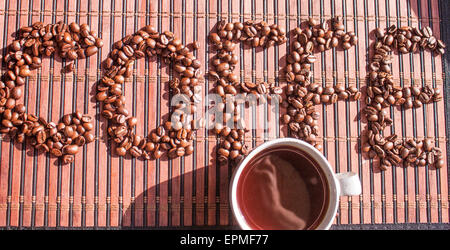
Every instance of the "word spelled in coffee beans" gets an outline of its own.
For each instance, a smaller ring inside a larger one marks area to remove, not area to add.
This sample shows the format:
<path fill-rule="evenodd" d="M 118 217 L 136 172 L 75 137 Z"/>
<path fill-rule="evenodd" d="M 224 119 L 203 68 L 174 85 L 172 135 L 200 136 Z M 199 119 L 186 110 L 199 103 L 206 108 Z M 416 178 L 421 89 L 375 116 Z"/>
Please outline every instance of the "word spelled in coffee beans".
<path fill-rule="evenodd" d="M 116 42 L 104 63 L 104 73 L 97 85 L 96 100 L 101 103 L 101 115 L 107 119 L 107 134 L 115 144 L 115 153 L 119 156 L 129 155 L 146 159 L 160 159 L 165 153 L 170 159 L 192 154 L 194 150 L 192 142 L 196 130 L 205 124 L 204 118 L 194 119 L 198 104 L 202 102 L 202 90 L 199 81 L 203 74 L 200 62 L 188 48 L 170 31 L 158 32 L 152 25 L 148 25 Z M 290 31 L 294 34 L 284 73 L 287 84 L 285 89 L 270 83 L 240 82 L 239 77 L 234 71 L 240 57 L 234 53 L 237 43 L 242 43 L 252 48 L 280 45 L 287 41 L 285 29 L 275 24 L 270 25 L 263 21 L 228 22 L 220 20 L 216 30 L 209 35 L 209 40 L 217 54 L 211 60 L 212 66 L 207 75 L 215 84 L 214 92 L 220 99 L 217 106 L 221 117 L 216 117 L 211 130 L 220 138 L 216 157 L 219 164 L 237 164 L 247 155 L 248 149 L 245 143 L 245 134 L 248 130 L 242 117 L 242 104 L 249 100 L 244 97 L 252 96 L 259 104 L 271 99 L 275 95 L 287 112 L 280 117 L 281 122 L 287 125 L 291 136 L 307 141 L 320 150 L 318 121 L 320 114 L 314 109 L 317 104 L 334 104 L 340 100 L 361 100 L 362 94 L 356 86 L 325 86 L 312 82 L 311 66 L 316 60 L 315 53 L 337 48 L 348 50 L 359 42 L 354 32 L 346 32 L 342 17 L 338 16 L 327 22 L 309 18 L 305 30 L 298 27 Z M 41 56 L 49 57 L 55 53 L 67 61 L 85 58 L 96 54 L 103 45 L 102 39 L 86 25 L 58 23 L 45 25 L 39 21 L 31 26 L 23 27 L 17 32 L 17 37 L 8 47 L 4 59 L 7 69 L 0 82 L 0 133 L 7 134 L 21 143 L 28 137 L 35 148 L 62 158 L 63 163 L 71 163 L 82 145 L 94 141 L 92 118 L 78 111 L 64 115 L 59 123 L 48 122 L 43 118 L 27 113 L 24 104 L 16 103 L 22 96 L 22 87 L 33 70 L 42 66 Z M 394 122 L 385 108 L 392 106 L 400 106 L 404 108 L 419 108 L 426 104 L 442 100 L 441 90 L 428 85 L 422 86 L 400 87 L 394 83 L 391 68 L 393 48 L 404 54 L 429 49 L 437 55 L 445 52 L 445 44 L 433 36 L 431 28 L 397 27 L 393 25 L 385 29 L 375 29 L 374 54 L 369 65 L 368 84 L 363 98 L 366 105 L 362 110 L 368 126 L 362 151 L 372 159 L 378 157 L 380 161 L 380 169 L 384 170 L 402 163 L 414 166 L 434 165 L 437 169 L 444 166 L 444 157 L 431 138 L 419 139 L 400 139 L 397 135 L 383 136 L 383 130 Z M 163 62 L 171 66 L 175 74 L 169 81 L 170 93 L 176 101 L 169 119 L 156 128 L 146 137 L 133 133 L 138 121 L 125 107 L 125 98 L 122 88 L 128 78 L 132 76 L 135 61 L 146 56 L 160 56 Z M 66 73 L 75 70 L 72 62 L 63 67 Z M 197 50 L 201 45 L 195 40 L 192 44 L 193 50 Z M 243 100 L 234 99 L 239 94 L 244 96 Z"/>

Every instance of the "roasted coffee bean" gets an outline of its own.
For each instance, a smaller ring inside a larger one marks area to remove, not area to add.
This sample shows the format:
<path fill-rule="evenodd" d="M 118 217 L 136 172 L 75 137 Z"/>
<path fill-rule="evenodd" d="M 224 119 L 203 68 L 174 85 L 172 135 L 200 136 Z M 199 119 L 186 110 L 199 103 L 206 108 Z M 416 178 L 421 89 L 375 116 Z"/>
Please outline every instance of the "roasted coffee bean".
<path fill-rule="evenodd" d="M 118 156 L 125 156 L 127 151 L 124 147 L 117 147 L 115 151 Z"/>
<path fill-rule="evenodd" d="M 198 50 L 200 47 L 200 43 L 197 41 L 195 41 L 192 43 L 193 49 Z"/>
<path fill-rule="evenodd" d="M 309 17 L 308 22 L 309 25 L 313 27 L 319 24 L 319 23 L 315 18 L 311 17 Z"/>
<path fill-rule="evenodd" d="M 67 154 L 69 155 L 63 155 L 63 161 L 62 159 L 63 164 L 69 164 L 73 162 L 74 158 L 74 156 L 72 155 Z"/>
<path fill-rule="evenodd" d="M 435 163 L 435 168 L 439 169 L 443 167 L 444 165 L 445 167 L 445 163 L 443 159 L 438 159 Z"/>
<path fill-rule="evenodd" d="M 221 39 L 217 33 L 211 33 L 210 36 L 210 41 L 215 44 L 216 44 L 220 43 Z"/>
<path fill-rule="evenodd" d="M 350 49 L 352 46 L 353 45 L 349 42 L 344 42 L 342 45 L 343 49 L 346 50 Z"/>
<path fill-rule="evenodd" d="M 68 63 L 70 64 L 67 64 L 64 68 L 65 73 L 69 73 L 73 71 L 74 69 L 74 64 L 72 63 Z"/>
<path fill-rule="evenodd" d="M 237 159 L 241 154 L 239 150 L 232 150 L 230 153 L 229 158 L 233 160 Z"/>
<path fill-rule="evenodd" d="M 156 150 L 153 152 L 153 157 L 156 159 L 162 158 L 161 157 L 163 154 L 164 153 L 160 150 Z"/>
<path fill-rule="evenodd" d="M 136 146 L 132 146 L 134 147 L 131 147 L 129 151 L 130 151 L 130 153 L 133 157 L 137 157 L 141 156 L 143 151 L 139 148 Z"/>
<path fill-rule="evenodd" d="M 404 147 L 403 147 L 401 151 L 401 157 L 404 159 L 408 156 L 410 152 L 408 148 Z"/>
<path fill-rule="evenodd" d="M 75 154 L 78 152 L 79 148 L 77 145 L 68 145 L 63 147 L 63 153 L 66 154 L 74 155 Z"/>
<path fill-rule="evenodd" d="M 423 105 L 421 101 L 417 99 L 416 98 L 413 102 L 413 106 L 416 108 L 419 108 L 423 106 L 421 105 Z"/>
<path fill-rule="evenodd" d="M 88 58 L 89 57 L 97 53 L 98 52 L 98 48 L 95 46 L 90 46 L 85 50 L 85 54 Z"/>
<path fill-rule="evenodd" d="M 16 100 L 12 98 L 8 98 L 6 101 L 5 106 L 8 109 L 13 109 L 16 105 Z"/>
<path fill-rule="evenodd" d="M 22 46 L 20 42 L 21 41 L 16 40 L 12 42 L 10 46 L 10 47 L 12 51 L 17 51 L 21 50 Z"/>
<path fill-rule="evenodd" d="M 85 139 L 86 143 L 89 143 L 94 141 L 95 139 L 95 135 L 91 133 L 87 132 L 86 131 L 83 135 Z"/>
<path fill-rule="evenodd" d="M 180 157 L 185 155 L 185 149 L 184 147 L 180 147 L 176 149 L 176 154 L 179 158 Z"/>
<path fill-rule="evenodd" d="M 191 155 L 194 151 L 194 147 L 191 145 L 187 145 L 189 146 L 185 147 L 185 155 Z"/>
<path fill-rule="evenodd" d="M 389 141 L 384 144 L 384 149 L 388 151 L 393 149 L 394 148 L 394 144 L 391 142 Z"/>
<path fill-rule="evenodd" d="M 38 144 L 40 144 L 45 143 L 45 142 L 47 138 L 46 134 L 44 130 L 39 131 L 36 135 L 36 140 Z"/>
<path fill-rule="evenodd" d="M 11 90 L 10 95 L 11 97 L 15 99 L 18 99 L 22 97 L 22 89 L 18 87 L 15 87 Z"/>
<path fill-rule="evenodd" d="M 390 34 L 388 35 L 386 35 L 383 40 L 384 44 L 390 46 L 393 44 L 394 40 L 394 36 Z"/>
<path fill-rule="evenodd" d="M 75 33 L 79 33 L 81 30 L 80 25 L 74 22 L 73 22 L 69 24 L 70 31 L 71 31 Z"/>
<path fill-rule="evenodd" d="M 426 26 L 428 27 L 424 27 L 421 31 L 424 37 L 428 38 L 432 36 L 433 34 L 433 33 L 430 27 Z"/>
<path fill-rule="evenodd" d="M 55 156 L 58 157 L 62 156 L 63 154 L 61 150 L 57 148 L 52 148 L 51 150 L 50 148 L 50 153 Z"/>
<path fill-rule="evenodd" d="M 434 145 L 434 142 L 433 144 L 432 140 L 427 138 L 428 139 L 423 140 L 423 149 L 425 152 L 429 152 L 433 149 Z"/>

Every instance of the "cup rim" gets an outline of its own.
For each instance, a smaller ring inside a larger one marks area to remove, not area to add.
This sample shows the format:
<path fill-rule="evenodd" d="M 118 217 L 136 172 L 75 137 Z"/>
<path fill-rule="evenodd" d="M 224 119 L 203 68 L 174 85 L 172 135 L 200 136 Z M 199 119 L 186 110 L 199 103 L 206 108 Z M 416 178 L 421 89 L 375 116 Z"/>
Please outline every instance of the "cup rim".
<path fill-rule="evenodd" d="M 298 148 L 308 154 L 316 161 L 323 171 L 327 180 L 329 190 L 329 200 L 325 215 L 320 223 L 315 229 L 320 230 L 329 229 L 337 212 L 339 201 L 340 188 L 334 172 L 329 162 L 322 153 L 310 144 L 302 140 L 293 138 L 278 138 L 266 142 L 253 149 L 239 164 L 233 173 L 231 180 L 230 190 L 229 194 L 230 202 L 233 214 L 242 230 L 255 230 L 249 226 L 240 209 L 237 199 L 237 187 L 238 181 L 244 169 L 252 158 L 264 149 L 280 145 L 290 145 Z"/>

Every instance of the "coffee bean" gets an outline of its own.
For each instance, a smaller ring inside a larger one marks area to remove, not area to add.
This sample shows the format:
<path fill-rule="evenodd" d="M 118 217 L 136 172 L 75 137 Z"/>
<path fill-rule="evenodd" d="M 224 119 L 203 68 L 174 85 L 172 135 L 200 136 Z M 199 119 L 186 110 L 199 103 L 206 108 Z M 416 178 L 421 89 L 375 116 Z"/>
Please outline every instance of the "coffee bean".
<path fill-rule="evenodd" d="M 291 116 L 290 116 L 287 114 L 283 115 L 283 116 L 282 120 L 284 124 L 288 124 L 290 121 L 291 120 Z"/>
<path fill-rule="evenodd" d="M 435 167 L 438 169 L 443 168 L 441 167 L 445 166 L 445 163 L 443 159 L 440 159 L 435 162 Z"/>
<path fill-rule="evenodd" d="M 368 121 L 375 122 L 373 121 L 378 121 L 378 116 L 375 114 L 368 116 Z"/>
<path fill-rule="evenodd" d="M 237 141 L 234 141 L 232 144 L 232 149 L 237 150 L 241 150 L 243 146 L 241 142 Z"/>
<path fill-rule="evenodd" d="M 217 33 L 211 33 L 210 36 L 210 41 L 215 44 L 216 44 L 220 43 L 220 39 L 221 40 Z"/>
<path fill-rule="evenodd" d="M 74 64 L 72 63 L 70 63 L 66 65 L 64 69 L 65 73 L 69 73 L 73 71 L 74 69 Z M 75 57 L 74 59 L 76 59 Z"/>
<path fill-rule="evenodd" d="M 413 105 L 415 108 L 419 108 L 422 107 L 422 102 L 419 100 L 417 99 L 413 101 Z"/>
<path fill-rule="evenodd" d="M 75 33 L 79 33 L 81 29 L 79 24 L 78 24 L 74 22 L 73 22 L 69 24 L 70 31 L 71 31 Z"/>
<path fill-rule="evenodd" d="M 162 158 L 161 157 L 163 154 L 164 153 L 160 150 L 156 150 L 153 152 L 153 157 L 156 159 Z"/>
<path fill-rule="evenodd" d="M 425 152 L 429 152 L 433 149 L 434 145 L 434 144 L 431 139 L 430 139 L 426 138 L 428 139 L 423 140 L 423 148 Z"/>
<path fill-rule="evenodd" d="M 384 149 L 388 151 L 388 150 L 392 150 L 394 148 L 394 144 L 391 142 L 389 141 L 384 144 Z"/>
<path fill-rule="evenodd" d="M 308 22 L 309 25 L 311 26 L 315 26 L 319 24 L 319 23 L 315 18 L 311 17 L 309 17 Z"/>
<path fill-rule="evenodd" d="M 90 46 L 85 50 L 85 54 L 88 58 L 89 57 L 97 53 L 98 52 L 98 48 L 95 46 Z"/>
<path fill-rule="evenodd" d="M 45 131 L 42 130 L 40 131 L 36 134 L 36 140 L 38 144 L 41 144 L 45 142 L 47 138 Z"/>
<path fill-rule="evenodd" d="M 380 146 L 376 145 L 374 145 L 373 148 L 376 153 L 377 153 L 380 158 L 384 158 L 385 156 L 385 152 Z"/>
<path fill-rule="evenodd" d="M 185 147 L 185 155 L 191 155 L 194 151 L 194 147 L 191 145 L 187 145 L 189 146 Z"/>
<path fill-rule="evenodd" d="M 386 36 L 385 36 L 383 40 L 384 44 L 389 46 L 393 44 L 394 40 L 394 37 L 390 34 Z"/>
<path fill-rule="evenodd" d="M 10 46 L 10 47 L 12 51 L 17 51 L 21 50 L 22 46 L 18 40 L 16 40 L 12 42 Z"/>
<path fill-rule="evenodd" d="M 422 31 L 423 36 L 427 38 L 431 37 L 433 34 L 433 33 L 430 27 L 427 26 L 427 27 L 422 28 L 421 33 Z"/>
<path fill-rule="evenodd" d="M 13 123 L 9 120 L 3 119 L 2 121 L 2 125 L 7 128 L 11 128 L 14 127 Z"/>
<path fill-rule="evenodd" d="M 77 145 L 68 145 L 63 147 L 63 153 L 66 154 L 74 155 L 75 154 L 78 152 L 79 148 Z"/>
<path fill-rule="evenodd" d="M 125 156 L 127 151 L 124 147 L 117 147 L 115 151 L 118 156 Z"/>
<path fill-rule="evenodd" d="M 57 157 L 59 157 L 63 155 L 62 151 L 60 149 L 56 148 L 52 148 L 50 151 L 50 153 Z"/>
<path fill-rule="evenodd" d="M 185 149 L 184 147 L 180 147 L 176 149 L 176 154 L 179 158 L 180 157 L 185 155 Z"/>
<path fill-rule="evenodd" d="M 344 50 L 347 50 L 351 48 L 352 46 L 353 45 L 349 42 L 344 42 L 342 45 Z"/>
<path fill-rule="evenodd" d="M 130 148 L 130 154 L 134 157 L 138 157 L 142 155 L 142 150 L 139 148 L 135 146 L 134 146 Z"/>
<path fill-rule="evenodd" d="M 126 127 L 122 125 L 122 126 L 117 127 L 114 131 L 115 136 L 117 137 L 121 137 L 125 136 L 128 132 L 128 131 L 127 127 Z"/>
<path fill-rule="evenodd" d="M 15 99 L 18 99 L 22 97 L 22 89 L 18 87 L 15 87 L 11 90 L 10 95 L 11 97 Z"/>
<path fill-rule="evenodd" d="M 63 164 L 69 164 L 73 162 L 74 158 L 74 156 L 72 155 L 63 155 L 63 161 L 62 159 Z"/>
<path fill-rule="evenodd" d="M 22 66 L 21 66 L 19 70 L 19 75 L 23 77 L 27 77 L 31 75 L 31 72 L 28 66 L 26 65 Z"/>
<path fill-rule="evenodd" d="M 95 135 L 91 133 L 87 132 L 86 131 L 83 135 L 85 139 L 86 143 L 89 143 L 94 141 L 95 139 Z"/>
<path fill-rule="evenodd" d="M 198 50 L 200 47 L 200 43 L 198 41 L 194 41 L 192 44 L 193 44 L 193 49 Z"/>

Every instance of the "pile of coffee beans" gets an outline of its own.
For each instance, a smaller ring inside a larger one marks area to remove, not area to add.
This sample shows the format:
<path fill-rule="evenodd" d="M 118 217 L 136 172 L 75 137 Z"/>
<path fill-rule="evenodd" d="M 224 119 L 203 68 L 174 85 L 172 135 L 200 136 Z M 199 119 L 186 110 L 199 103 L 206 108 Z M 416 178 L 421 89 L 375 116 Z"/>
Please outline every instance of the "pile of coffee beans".
<path fill-rule="evenodd" d="M 131 156 L 146 159 L 158 159 L 166 153 L 169 158 L 174 158 L 194 153 L 192 142 L 195 125 L 192 114 L 197 110 L 195 104 L 201 102 L 201 87 L 198 82 L 203 73 L 200 68 L 200 62 L 186 46 L 170 31 L 158 32 L 152 25 L 147 25 L 136 32 L 123 38 L 114 44 L 113 49 L 104 63 L 105 74 L 97 86 L 96 99 L 102 103 L 102 115 L 108 120 L 107 133 L 116 145 L 115 151 L 118 156 L 124 156 L 129 152 Z M 132 116 L 125 106 L 125 98 L 123 94 L 122 87 L 127 77 L 132 75 L 134 62 L 138 59 L 147 56 L 161 56 L 164 63 L 170 64 L 178 75 L 171 79 L 169 83 L 171 96 L 181 94 L 183 100 L 173 110 L 170 119 L 151 132 L 147 138 L 137 135 L 132 131 L 138 122 L 136 117 Z M 198 44 L 192 47 L 198 48 Z"/>
<path fill-rule="evenodd" d="M 281 121 L 288 125 L 291 137 L 302 139 L 308 142 L 321 151 L 322 147 L 318 140 L 319 127 L 317 121 L 320 115 L 315 109 L 315 105 L 321 104 L 333 104 L 340 100 L 352 99 L 358 101 L 361 97 L 361 93 L 354 85 L 347 88 L 341 84 L 324 87 L 317 83 L 311 83 L 310 80 L 312 76 L 311 68 L 311 64 L 316 61 L 315 52 L 322 52 L 334 48 L 340 47 L 346 50 L 357 44 L 357 37 L 354 32 L 346 32 L 341 17 L 334 17 L 329 23 L 325 21 L 320 22 L 313 18 L 309 18 L 306 29 L 302 29 L 298 27 L 293 30 L 295 35 L 294 40 L 291 45 L 291 51 L 287 58 L 287 64 L 285 68 L 285 76 L 288 83 L 285 90 L 286 97 L 281 106 L 287 109 L 287 113 L 281 116 Z"/>
<path fill-rule="evenodd" d="M 0 88 L 0 133 L 9 135 L 22 144 L 27 137 L 35 148 L 62 158 L 64 164 L 73 162 L 73 157 L 85 143 L 91 142 L 95 139 L 91 131 L 93 127 L 90 117 L 78 111 L 72 114 L 65 115 L 59 123 L 47 122 L 44 118 L 31 114 L 26 113 L 26 107 L 17 101 L 22 97 L 23 92 L 22 87 L 26 82 L 26 78 L 30 76 L 32 69 L 40 68 L 42 63 L 42 57 L 49 57 L 55 53 L 66 61 L 70 61 L 91 56 L 97 53 L 98 49 L 103 46 L 103 40 L 85 24 L 72 23 L 68 25 L 62 22 L 46 25 L 41 22 L 37 22 L 32 25 L 23 27 L 18 30 L 15 40 L 7 47 L 7 51 L 3 61 L 7 69 L 6 73 L 1 77 Z M 73 66 L 67 67 L 73 70 Z"/>
<path fill-rule="evenodd" d="M 237 43 L 241 42 L 252 47 L 268 47 L 285 43 L 287 41 L 285 29 L 275 24 L 270 25 L 263 21 L 257 22 L 251 20 L 243 22 L 228 23 L 223 20 L 217 24 L 217 31 L 210 34 L 210 41 L 218 52 L 212 59 L 212 69 L 208 72 L 210 77 L 216 83 L 215 91 L 223 100 L 222 105 L 218 107 L 223 114 L 222 120 L 216 118 L 214 125 L 214 131 L 219 137 L 220 143 L 217 151 L 219 164 L 224 165 L 229 163 L 236 164 L 248 153 L 248 149 L 245 143 L 245 133 L 249 131 L 245 127 L 245 123 L 241 115 L 241 109 L 242 105 L 245 100 L 237 100 L 233 98 L 239 93 L 243 93 L 244 98 L 247 94 L 251 94 L 255 96 L 255 101 L 261 102 L 268 99 L 269 94 L 282 94 L 282 89 L 266 82 L 257 83 L 247 82 L 239 82 L 239 76 L 233 72 L 239 59 L 238 55 L 234 53 Z"/>
<path fill-rule="evenodd" d="M 417 166 L 434 165 L 437 169 L 445 166 L 441 150 L 435 146 L 431 139 L 427 138 L 423 140 L 411 139 L 399 139 L 396 135 L 384 136 L 383 132 L 386 127 L 392 125 L 392 120 L 384 108 L 399 105 L 406 109 L 411 108 L 419 108 L 426 104 L 442 100 L 441 90 L 428 85 L 422 86 L 401 87 L 394 84 L 391 68 L 391 54 L 393 49 L 397 49 L 401 53 L 414 53 L 420 49 L 429 49 L 443 55 L 445 46 L 443 42 L 435 38 L 430 27 L 425 27 L 421 29 L 407 26 L 399 27 L 393 25 L 385 29 L 379 28 L 375 30 L 376 41 L 374 45 L 374 51 L 369 68 L 368 84 L 366 92 L 364 113 L 368 123 L 367 141 L 362 150 L 367 153 L 371 159 L 378 157 L 380 161 L 380 169 L 385 170 L 390 167 L 404 162 L 405 165 Z"/>

